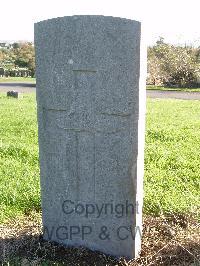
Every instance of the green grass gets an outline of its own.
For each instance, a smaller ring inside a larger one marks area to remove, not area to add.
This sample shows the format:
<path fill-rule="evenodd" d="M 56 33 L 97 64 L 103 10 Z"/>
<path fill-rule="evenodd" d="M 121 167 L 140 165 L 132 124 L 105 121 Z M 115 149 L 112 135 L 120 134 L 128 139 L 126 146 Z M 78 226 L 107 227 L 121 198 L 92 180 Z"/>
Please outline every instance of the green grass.
<path fill-rule="evenodd" d="M 27 77 L 6 77 L 8 78 L 4 77 L 0 77 L 0 84 L 1 82 L 5 83 L 3 82 L 9 82 L 7 83 L 12 82 L 19 82 L 30 83 L 28 82 L 32 83 L 35 83 L 36 81 L 36 79 L 35 78 Z"/>
<path fill-rule="evenodd" d="M 167 91 L 178 91 L 193 92 L 200 92 L 200 88 L 173 88 L 160 86 L 148 85 L 146 86 L 147 90 L 152 90 Z"/>
<path fill-rule="evenodd" d="M 157 214 L 161 211 L 166 213 L 175 212 L 184 213 L 191 212 L 197 214 L 197 207 L 199 212 L 200 202 L 200 129 L 200 101 L 167 100 L 152 99 L 148 101 L 147 108 L 146 144 L 145 163 L 145 212 L 153 214 Z"/>
<path fill-rule="evenodd" d="M 10 98 L 5 98 L 7 97 L 0 93 L 0 221 L 12 217 L 23 214 L 30 211 L 32 209 L 40 209 L 40 204 L 38 158 L 37 134 L 36 123 L 36 113 L 35 96 L 34 94 L 26 96 L 22 99 L 18 100 Z"/>
<path fill-rule="evenodd" d="M 190 212 L 197 213 L 197 208 L 200 202 L 200 134 L 200 101 L 167 100 L 149 99 L 147 103 L 145 170 L 145 187 L 144 212 L 150 214 L 170 213 L 174 212 L 179 213 L 186 213 Z M 30 94 L 19 100 L 5 98 L 7 97 L 0 93 L 0 203 L 0 222 L 4 222 L 9 218 L 13 218 L 18 215 L 22 215 L 34 209 L 39 211 L 40 207 L 39 173 L 38 162 L 38 153 L 37 132 L 36 111 L 35 94 Z"/>

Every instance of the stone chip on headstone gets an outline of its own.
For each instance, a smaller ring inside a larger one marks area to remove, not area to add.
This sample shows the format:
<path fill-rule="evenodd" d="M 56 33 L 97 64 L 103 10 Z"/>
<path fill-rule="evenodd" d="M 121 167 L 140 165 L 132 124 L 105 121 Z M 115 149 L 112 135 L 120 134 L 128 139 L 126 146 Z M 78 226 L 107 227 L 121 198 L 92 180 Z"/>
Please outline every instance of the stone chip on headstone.
<path fill-rule="evenodd" d="M 42 208 L 44 238 L 53 241 L 66 245 L 83 246 L 119 257 L 124 256 L 130 258 L 138 256 L 141 244 L 142 218 L 144 130 L 145 80 L 141 43 L 141 26 L 139 22 L 121 18 L 98 16 L 73 16 L 47 20 L 35 24 L 36 72 L 36 78 L 39 132 Z"/>

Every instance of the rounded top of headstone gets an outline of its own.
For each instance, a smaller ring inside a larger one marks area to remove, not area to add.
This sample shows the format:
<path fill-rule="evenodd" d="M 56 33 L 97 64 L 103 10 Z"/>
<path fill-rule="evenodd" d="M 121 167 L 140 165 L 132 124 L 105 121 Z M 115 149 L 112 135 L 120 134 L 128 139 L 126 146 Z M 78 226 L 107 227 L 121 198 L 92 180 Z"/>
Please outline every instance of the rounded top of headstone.
<path fill-rule="evenodd" d="M 35 25 L 43 23 L 54 23 L 66 20 L 91 20 L 92 22 L 95 21 L 123 21 L 129 23 L 134 23 L 138 24 L 142 23 L 138 21 L 125 18 L 109 16 L 99 15 L 74 15 L 72 16 L 67 16 L 54 18 L 48 19 L 35 23 Z"/>

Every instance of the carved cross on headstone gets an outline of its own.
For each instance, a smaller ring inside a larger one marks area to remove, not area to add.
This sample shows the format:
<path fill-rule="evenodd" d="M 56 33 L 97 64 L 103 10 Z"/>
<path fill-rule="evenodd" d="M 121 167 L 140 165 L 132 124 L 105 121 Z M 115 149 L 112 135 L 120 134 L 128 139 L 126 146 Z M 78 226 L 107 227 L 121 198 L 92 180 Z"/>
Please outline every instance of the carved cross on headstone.
<path fill-rule="evenodd" d="M 95 106 L 95 91 L 94 87 L 96 83 L 96 78 L 97 70 L 85 69 L 75 69 L 71 71 L 74 76 L 74 85 L 75 95 L 74 100 L 71 104 L 69 110 L 63 108 L 61 109 L 46 109 L 46 111 L 51 112 L 57 113 L 56 124 L 57 128 L 61 130 L 65 130 L 69 134 L 70 132 L 75 135 L 76 151 L 76 172 L 77 188 L 81 187 L 80 183 L 83 182 L 86 177 L 82 173 L 80 163 L 81 157 L 79 153 L 79 147 L 81 142 L 81 138 L 83 134 L 89 136 L 90 140 L 87 141 L 92 142 L 93 150 L 92 152 L 93 156 L 87 159 L 93 161 L 90 163 L 94 165 L 93 170 L 90 177 L 90 182 L 94 184 L 93 187 L 93 198 L 95 201 L 95 162 L 96 164 L 95 155 L 95 142 L 96 134 L 116 134 L 119 132 L 128 130 L 130 115 L 131 117 L 131 113 L 119 112 L 118 113 L 112 112 L 97 112 Z M 80 200 L 81 198 L 81 193 L 79 190 L 77 194 L 77 199 Z"/>
<path fill-rule="evenodd" d="M 70 131 L 94 133 L 102 133 L 113 134 L 120 131 L 126 130 L 128 119 L 131 115 L 131 113 L 119 112 L 118 113 L 112 112 L 95 112 L 95 92 L 94 88 L 95 84 L 95 76 L 98 70 L 84 69 L 77 69 L 73 70 L 74 78 L 74 89 L 76 92 L 75 100 L 71 103 L 69 112 L 67 109 L 47 109 L 48 111 L 61 112 L 63 117 L 57 121 L 57 127 Z M 64 111 L 66 115 L 63 115 Z"/>

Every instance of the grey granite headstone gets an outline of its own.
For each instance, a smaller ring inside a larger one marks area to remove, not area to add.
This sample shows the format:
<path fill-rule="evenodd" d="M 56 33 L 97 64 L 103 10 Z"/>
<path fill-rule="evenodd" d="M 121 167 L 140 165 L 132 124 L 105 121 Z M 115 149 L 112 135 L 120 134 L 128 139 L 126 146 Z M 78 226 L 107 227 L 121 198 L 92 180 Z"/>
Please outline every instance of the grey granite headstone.
<path fill-rule="evenodd" d="M 124 256 L 130 258 L 137 256 L 140 250 L 142 218 L 143 151 L 144 147 L 144 108 L 145 104 L 144 85 L 145 78 L 143 74 L 141 51 L 141 26 L 139 22 L 126 19 L 100 16 L 73 16 L 47 20 L 35 24 L 36 69 L 40 159 L 42 204 L 44 235 L 45 239 L 71 246 L 83 246 L 119 257 Z"/>

